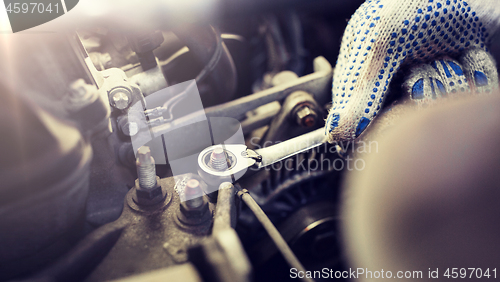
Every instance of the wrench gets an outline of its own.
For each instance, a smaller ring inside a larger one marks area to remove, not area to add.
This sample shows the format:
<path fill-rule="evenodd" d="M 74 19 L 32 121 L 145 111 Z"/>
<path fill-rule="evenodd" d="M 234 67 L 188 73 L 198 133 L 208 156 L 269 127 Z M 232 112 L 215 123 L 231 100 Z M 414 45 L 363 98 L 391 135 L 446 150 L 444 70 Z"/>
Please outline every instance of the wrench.
<path fill-rule="evenodd" d="M 255 150 L 248 149 L 246 145 L 238 144 L 221 144 L 208 147 L 201 152 L 198 157 L 198 173 L 209 185 L 218 185 L 223 182 L 234 182 L 245 174 L 248 168 L 252 167 L 259 169 L 270 165 L 295 155 L 317 147 L 325 143 L 326 139 L 324 129 L 321 128 L 316 130 L 288 140 L 271 146 Z M 214 150 L 222 148 L 227 157 L 227 165 L 217 169 L 210 165 L 210 159 Z"/>

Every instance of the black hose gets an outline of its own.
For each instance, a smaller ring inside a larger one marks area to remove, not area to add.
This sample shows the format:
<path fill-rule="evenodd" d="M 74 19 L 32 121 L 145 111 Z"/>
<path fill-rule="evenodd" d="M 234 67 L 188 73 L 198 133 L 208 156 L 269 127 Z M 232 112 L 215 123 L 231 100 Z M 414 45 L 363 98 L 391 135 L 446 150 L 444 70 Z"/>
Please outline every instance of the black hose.
<path fill-rule="evenodd" d="M 202 80 L 206 78 L 209 73 L 214 70 L 214 69 L 219 62 L 223 51 L 222 40 L 221 34 L 220 34 L 219 30 L 211 26 L 211 28 L 214 34 L 216 40 L 215 49 L 211 58 L 202 70 L 197 76 L 195 79 L 197 83 L 201 82 Z"/>
<path fill-rule="evenodd" d="M 233 60 L 222 39 L 220 32 L 212 26 L 206 25 L 187 25 L 178 27 L 172 30 L 177 37 L 181 40 L 198 59 L 204 66 L 204 67 L 195 79 L 197 83 L 204 80 L 209 76 L 215 88 L 214 94 L 217 95 L 206 101 L 221 102 L 231 100 L 236 91 L 237 79 L 236 68 Z"/>

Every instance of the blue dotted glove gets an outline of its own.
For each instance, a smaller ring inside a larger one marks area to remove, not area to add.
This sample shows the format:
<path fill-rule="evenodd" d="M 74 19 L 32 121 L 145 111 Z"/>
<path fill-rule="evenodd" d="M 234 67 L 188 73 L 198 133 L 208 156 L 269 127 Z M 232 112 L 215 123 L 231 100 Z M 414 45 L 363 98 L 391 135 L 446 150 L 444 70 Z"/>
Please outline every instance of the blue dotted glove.
<path fill-rule="evenodd" d="M 334 72 L 332 92 L 333 96 L 333 104 L 326 122 L 325 132 L 330 142 L 352 141 L 362 134 L 379 112 L 386 97 L 390 82 L 401 66 L 410 65 L 412 69 L 403 87 L 410 99 L 420 104 L 430 103 L 436 99 L 457 93 L 480 92 L 488 92 L 498 86 L 498 75 L 493 58 L 487 52 L 487 46 L 500 21 L 500 6 L 496 0 L 416 0 L 411 1 L 391 0 L 370 0 L 363 3 L 350 20 L 344 34 L 340 52 Z"/>
<path fill-rule="evenodd" d="M 419 105 L 426 106 L 441 98 L 450 97 L 458 97 L 462 94 L 477 93 L 490 93 L 493 89 L 498 88 L 498 75 L 496 65 L 492 56 L 487 52 L 478 48 L 472 48 L 467 50 L 460 56 L 458 61 L 448 57 L 444 57 L 429 64 L 424 64 L 416 66 L 412 68 L 403 85 L 403 88 L 408 97 Z"/>

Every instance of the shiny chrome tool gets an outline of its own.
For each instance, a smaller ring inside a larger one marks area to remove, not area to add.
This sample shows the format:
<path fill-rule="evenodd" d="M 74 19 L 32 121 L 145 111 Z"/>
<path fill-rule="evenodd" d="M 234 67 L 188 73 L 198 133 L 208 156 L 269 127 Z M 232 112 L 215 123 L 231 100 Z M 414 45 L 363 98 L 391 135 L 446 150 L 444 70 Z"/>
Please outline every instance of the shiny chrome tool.
<path fill-rule="evenodd" d="M 233 182 L 240 178 L 244 175 L 248 168 L 252 167 L 259 169 L 270 165 L 300 153 L 318 147 L 326 142 L 326 138 L 324 133 L 324 129 L 317 129 L 317 130 L 271 146 L 255 150 L 248 149 L 246 145 L 238 144 L 220 144 L 211 146 L 203 150 L 198 157 L 198 173 L 208 184 L 217 185 L 223 182 Z"/>

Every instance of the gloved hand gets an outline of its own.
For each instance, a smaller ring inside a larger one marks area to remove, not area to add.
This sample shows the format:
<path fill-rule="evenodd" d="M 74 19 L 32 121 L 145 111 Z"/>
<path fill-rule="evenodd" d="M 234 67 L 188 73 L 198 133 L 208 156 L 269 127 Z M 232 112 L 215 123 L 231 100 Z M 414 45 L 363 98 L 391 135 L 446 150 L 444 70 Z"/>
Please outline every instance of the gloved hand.
<path fill-rule="evenodd" d="M 340 52 L 334 72 L 332 93 L 333 104 L 326 122 L 325 131 L 329 142 L 351 141 L 357 138 L 377 116 L 387 95 L 389 85 L 397 71 L 404 65 L 412 68 L 403 86 L 406 95 L 418 104 L 427 104 L 435 99 L 463 92 L 488 92 L 498 87 L 498 75 L 493 58 L 487 52 L 488 43 L 500 24 L 500 6 L 496 0 L 417 0 L 411 1 L 389 0 L 368 0 L 358 9 L 349 22 L 344 34 Z"/>

